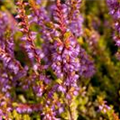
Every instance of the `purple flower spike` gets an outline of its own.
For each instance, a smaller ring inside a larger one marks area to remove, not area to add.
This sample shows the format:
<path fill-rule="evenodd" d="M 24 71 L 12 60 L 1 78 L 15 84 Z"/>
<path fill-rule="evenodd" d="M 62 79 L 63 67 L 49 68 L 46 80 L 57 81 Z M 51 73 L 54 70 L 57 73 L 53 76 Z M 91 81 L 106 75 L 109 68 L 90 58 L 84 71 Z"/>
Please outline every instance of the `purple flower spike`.
<path fill-rule="evenodd" d="M 107 0 L 107 2 L 111 16 L 113 17 L 114 25 L 114 30 L 115 30 L 113 34 L 113 38 L 116 43 L 117 46 L 120 47 L 120 4 L 119 0 Z"/>

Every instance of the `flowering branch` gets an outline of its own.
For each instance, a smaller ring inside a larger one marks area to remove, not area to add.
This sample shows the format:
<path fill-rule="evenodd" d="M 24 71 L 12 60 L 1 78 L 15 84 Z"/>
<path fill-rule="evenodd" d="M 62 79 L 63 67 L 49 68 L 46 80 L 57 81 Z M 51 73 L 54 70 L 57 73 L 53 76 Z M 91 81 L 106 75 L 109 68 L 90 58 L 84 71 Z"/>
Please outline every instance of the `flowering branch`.
<path fill-rule="evenodd" d="M 24 35 L 22 39 L 23 40 L 25 41 L 25 45 L 24 46 L 27 52 L 29 57 L 32 62 L 33 64 L 34 62 L 34 58 L 38 64 L 39 68 L 40 67 L 41 61 L 41 59 L 37 49 L 36 48 L 34 42 L 33 42 L 35 38 L 36 34 L 36 33 L 31 31 L 30 28 L 30 24 L 28 20 L 29 16 L 28 16 L 24 13 L 26 12 L 24 8 L 27 4 L 28 5 L 27 3 L 23 3 L 23 1 L 21 0 L 18 2 L 17 1 L 18 8 L 19 6 L 18 11 L 19 15 L 15 17 L 22 19 L 20 20 L 22 21 L 18 24 L 23 27 L 21 28 L 23 29 L 19 29 L 23 32 Z"/>

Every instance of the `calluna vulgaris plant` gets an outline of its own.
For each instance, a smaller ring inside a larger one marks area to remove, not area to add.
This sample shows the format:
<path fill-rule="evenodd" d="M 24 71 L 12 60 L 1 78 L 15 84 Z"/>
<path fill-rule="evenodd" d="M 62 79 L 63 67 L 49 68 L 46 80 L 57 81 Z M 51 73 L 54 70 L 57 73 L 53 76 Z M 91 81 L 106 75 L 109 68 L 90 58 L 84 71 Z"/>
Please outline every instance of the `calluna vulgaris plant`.
<path fill-rule="evenodd" d="M 118 0 L 107 0 L 107 2 L 111 16 L 113 17 L 114 22 L 113 27 L 114 25 L 114 30 L 115 30 L 113 34 L 113 38 L 115 41 L 117 46 L 119 47 L 120 45 L 120 1 Z M 119 50 L 117 54 L 118 60 L 119 58 Z"/>
<path fill-rule="evenodd" d="M 98 45 L 99 44 L 100 34 L 95 30 L 84 29 L 84 18 L 80 10 L 82 7 L 82 0 L 57 0 L 52 2 L 43 0 L 29 0 L 27 1 L 23 0 L 19 0 L 15 2 L 16 6 L 17 15 L 15 15 L 15 19 L 7 10 L 0 9 L 0 120 L 29 120 L 33 119 L 42 120 L 75 120 L 79 119 L 83 120 L 85 118 L 79 118 L 79 116 L 88 116 L 91 120 L 91 118 L 85 109 L 85 106 L 89 111 L 89 107 L 91 104 L 94 110 L 97 108 L 96 114 L 98 117 L 94 115 L 94 120 L 98 119 L 102 120 L 101 116 L 105 114 L 111 120 L 119 120 L 119 118 L 112 106 L 108 106 L 106 101 L 99 97 L 97 98 L 95 103 L 87 103 L 83 102 L 84 105 L 82 105 L 82 101 L 86 101 L 89 99 L 89 87 L 88 90 L 88 94 L 84 83 L 82 83 L 82 80 L 89 81 L 94 75 L 98 73 L 97 66 L 95 69 L 95 62 L 92 57 L 96 57 L 100 53 Z M 111 12 L 110 12 L 115 22 L 114 27 L 116 31 L 114 34 L 114 39 L 119 47 L 119 38 L 120 30 L 119 26 L 120 12 L 120 2 L 116 0 L 108 0 L 107 2 Z M 91 57 L 85 46 L 81 43 L 87 40 L 86 44 L 87 44 L 92 52 Z M 102 115 L 99 115 L 100 112 Z"/>

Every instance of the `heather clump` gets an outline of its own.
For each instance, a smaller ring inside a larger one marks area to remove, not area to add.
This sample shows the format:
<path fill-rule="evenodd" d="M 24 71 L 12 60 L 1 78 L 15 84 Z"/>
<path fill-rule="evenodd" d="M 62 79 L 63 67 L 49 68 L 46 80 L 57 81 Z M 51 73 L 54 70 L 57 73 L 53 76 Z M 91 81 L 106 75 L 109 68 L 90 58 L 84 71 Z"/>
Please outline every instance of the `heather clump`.
<path fill-rule="evenodd" d="M 74 120 L 119 120 L 119 114 L 120 110 L 119 103 L 119 88 L 120 83 L 119 79 L 120 73 L 119 48 L 120 28 L 120 4 L 119 0 L 98 0 L 94 1 L 84 0 L 17 0 L 2 0 L 0 3 L 0 120 Z"/>

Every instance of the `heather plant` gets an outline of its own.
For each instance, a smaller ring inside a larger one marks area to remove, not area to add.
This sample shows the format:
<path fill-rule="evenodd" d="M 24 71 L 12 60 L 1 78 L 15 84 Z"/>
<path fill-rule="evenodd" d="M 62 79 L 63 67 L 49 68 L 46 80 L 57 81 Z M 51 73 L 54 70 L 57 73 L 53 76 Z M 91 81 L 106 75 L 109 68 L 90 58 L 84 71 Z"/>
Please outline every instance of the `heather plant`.
<path fill-rule="evenodd" d="M 119 114 L 120 110 L 119 103 L 119 95 L 120 83 L 119 79 L 120 71 L 120 61 L 116 59 L 115 54 L 118 51 L 117 55 L 119 56 L 119 50 L 116 48 L 119 47 L 119 4 L 120 4 L 119 0 L 95 1 L 92 2 L 88 0 L 14 0 L 5 0 L 0 2 L 0 120 L 73 120 L 119 120 Z M 113 27 L 112 29 L 111 23 L 113 23 Z"/>
<path fill-rule="evenodd" d="M 120 20 L 119 22 L 120 16 L 120 1 L 119 0 L 111 1 L 113 0 L 108 0 L 107 2 L 111 16 L 112 16 L 114 23 L 113 24 L 113 28 L 115 31 L 113 33 L 113 38 L 116 43 L 116 44 L 119 48 L 120 34 Z M 117 56 L 119 60 L 119 50 L 116 55 L 117 55 Z"/>

